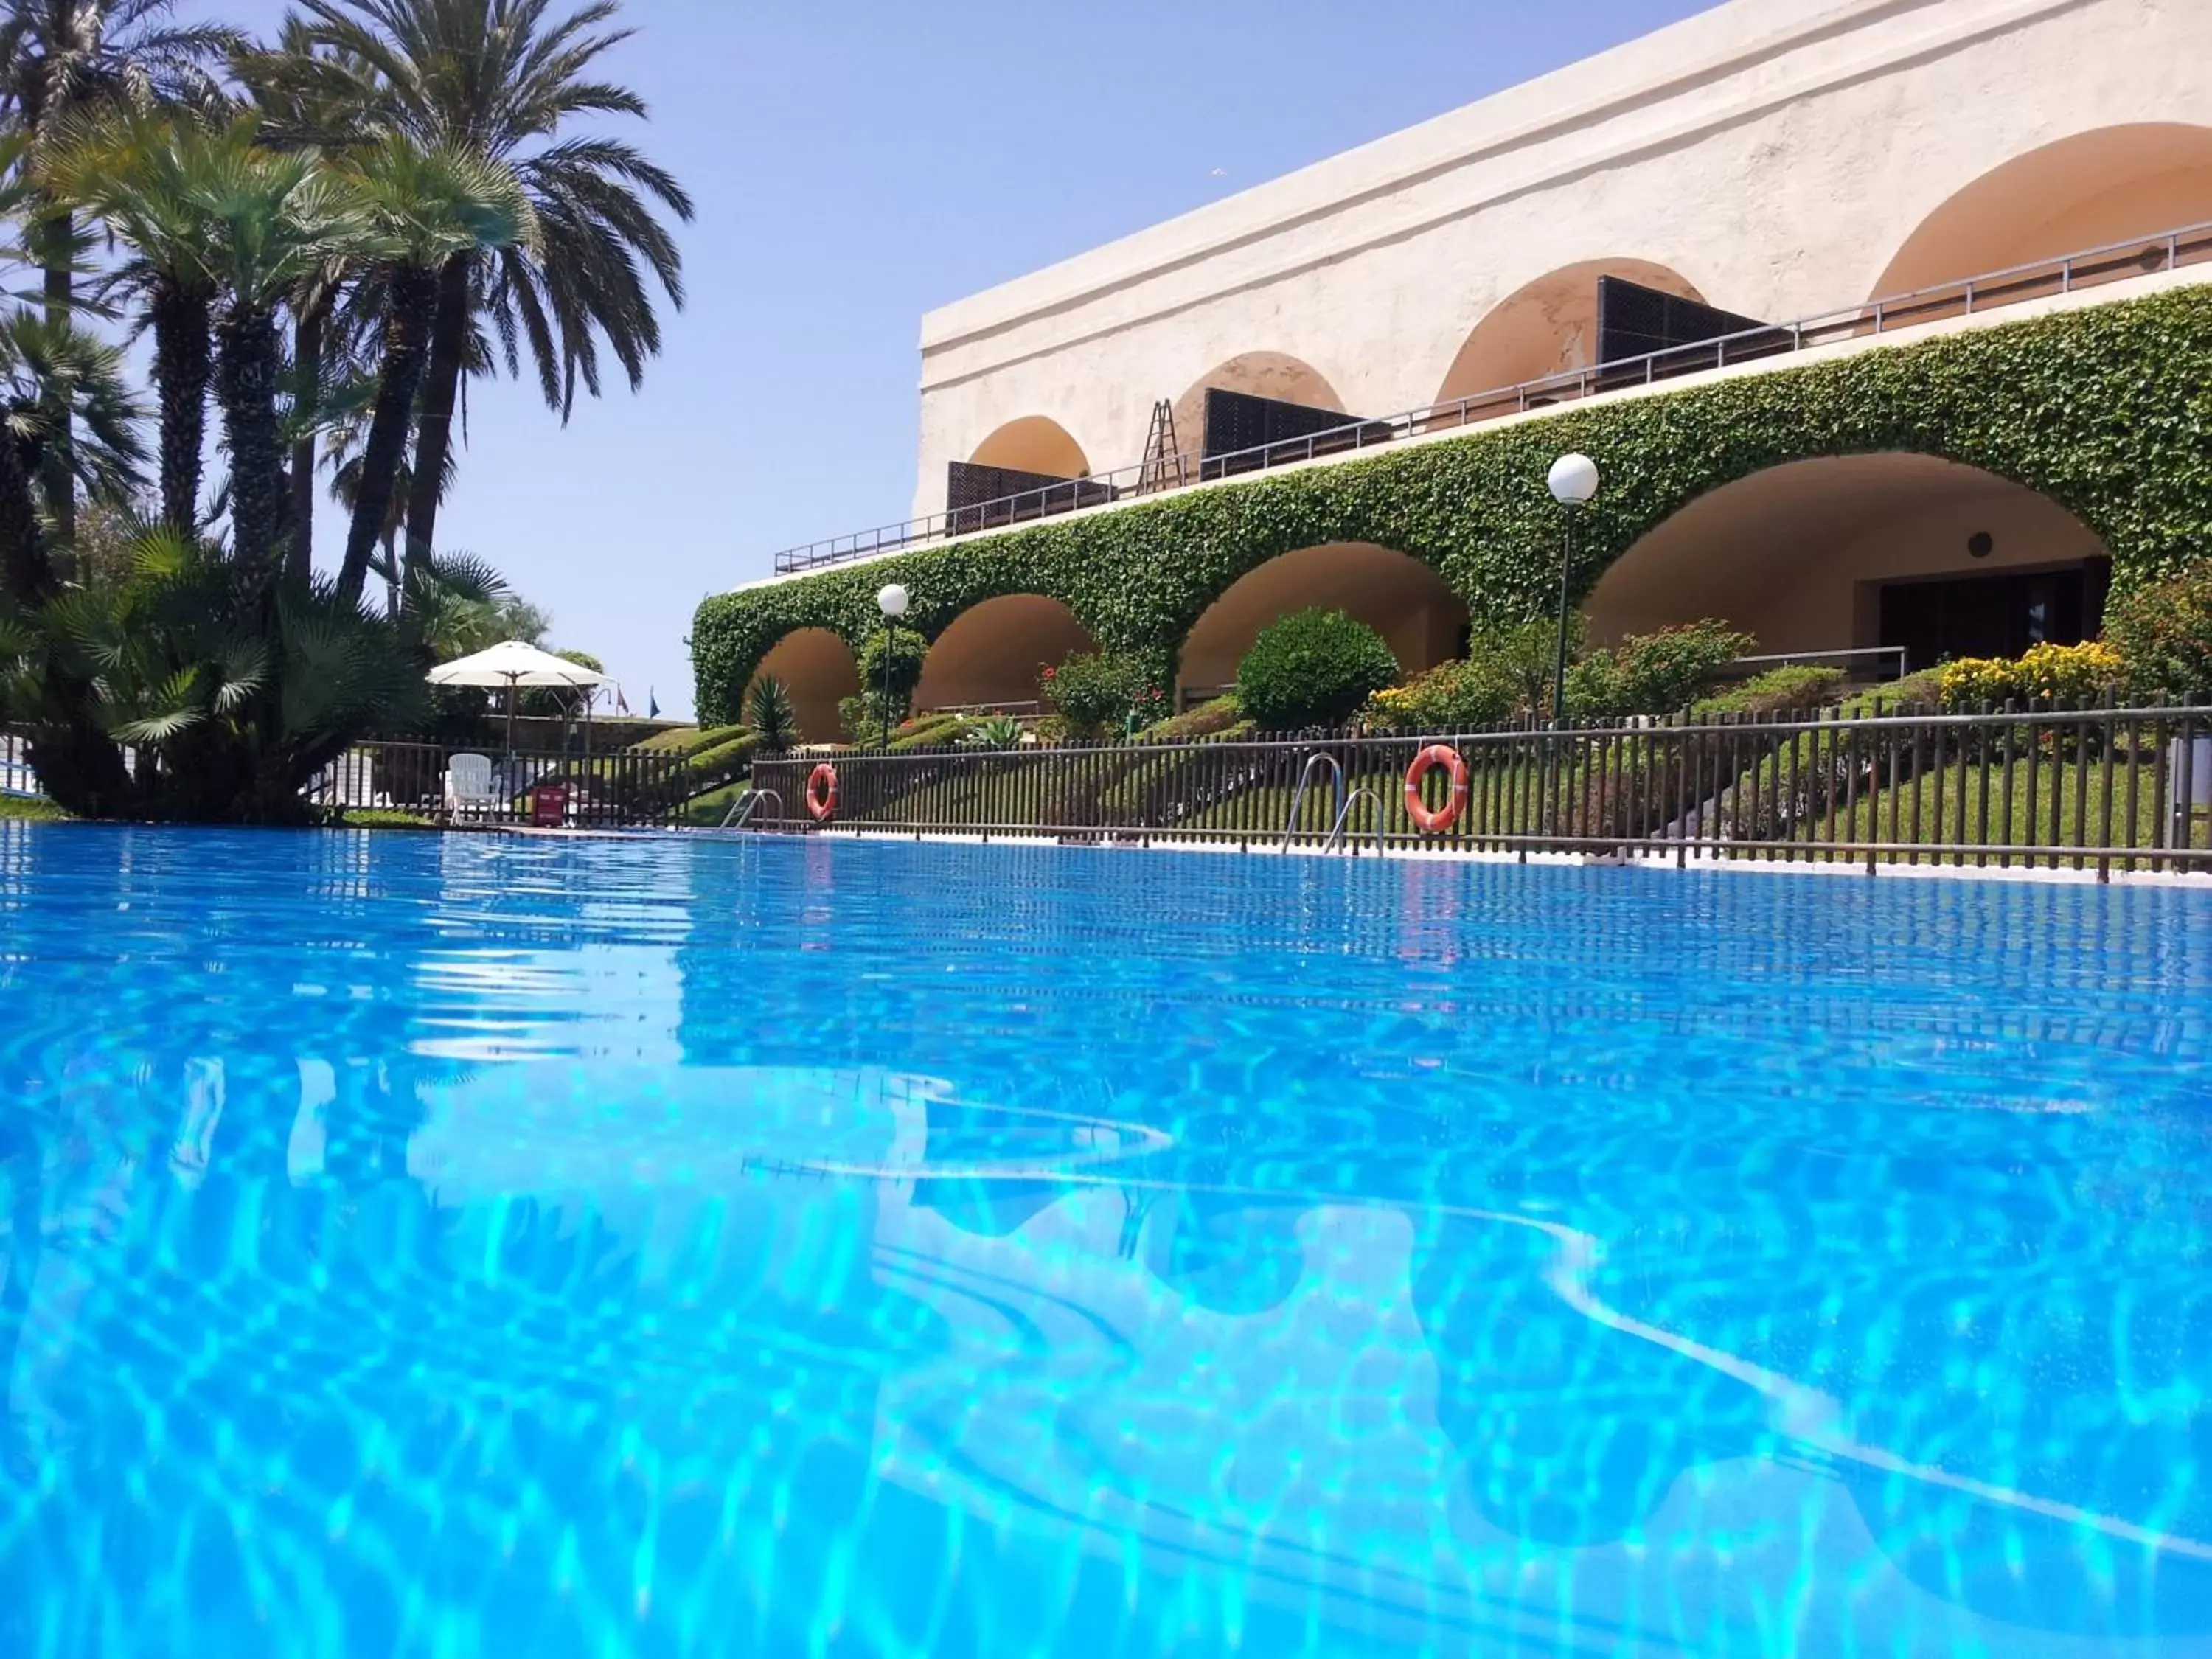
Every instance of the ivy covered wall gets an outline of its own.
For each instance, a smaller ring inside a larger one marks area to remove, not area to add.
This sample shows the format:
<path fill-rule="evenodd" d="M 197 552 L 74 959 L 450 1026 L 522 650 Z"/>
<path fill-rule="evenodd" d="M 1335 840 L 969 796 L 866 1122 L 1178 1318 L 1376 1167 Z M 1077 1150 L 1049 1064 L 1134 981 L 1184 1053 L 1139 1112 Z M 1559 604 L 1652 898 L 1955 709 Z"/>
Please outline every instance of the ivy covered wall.
<path fill-rule="evenodd" d="M 2122 587 L 2212 546 L 2212 285 L 1629 400 L 1572 408 L 1553 416 L 1189 493 L 1066 521 L 1048 522 L 705 600 L 696 615 L 692 641 L 699 717 L 714 724 L 737 718 L 744 685 L 766 653 L 793 629 L 823 626 L 856 644 L 878 623 L 874 594 L 894 579 L 913 593 L 908 621 L 934 638 L 966 607 L 1001 594 L 1036 592 L 1063 602 L 1102 646 L 1167 684 L 1182 641 L 1206 608 L 1242 575 L 1279 554 L 1323 543 L 1368 542 L 1398 550 L 1432 565 L 1482 623 L 1543 615 L 1556 588 L 1559 520 L 1544 479 L 1553 458 L 1578 448 L 1599 461 L 1607 485 L 1580 520 L 1575 586 L 1583 594 L 1643 535 L 1705 492 L 1781 463 L 1849 453 L 1910 450 L 1973 465 L 2032 488 L 2067 507 L 2105 540 Z"/>

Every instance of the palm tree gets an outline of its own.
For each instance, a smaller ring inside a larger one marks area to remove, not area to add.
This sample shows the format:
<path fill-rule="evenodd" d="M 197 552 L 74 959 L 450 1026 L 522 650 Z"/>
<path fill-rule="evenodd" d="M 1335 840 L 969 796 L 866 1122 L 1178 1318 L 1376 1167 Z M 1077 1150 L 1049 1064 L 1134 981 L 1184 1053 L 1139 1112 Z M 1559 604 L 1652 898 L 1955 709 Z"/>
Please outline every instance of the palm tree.
<path fill-rule="evenodd" d="M 191 207 L 205 223 L 222 291 L 215 320 L 215 386 L 230 452 L 233 550 L 242 560 L 276 568 L 282 563 L 289 507 L 286 443 L 276 399 L 284 364 L 276 314 L 288 298 L 323 271 L 332 259 L 379 247 L 372 217 L 357 188 L 308 152 L 276 152 L 257 147 L 228 155 L 187 192 Z"/>
<path fill-rule="evenodd" d="M 367 424 L 366 411 L 356 411 L 331 428 L 325 442 L 322 460 L 331 471 L 329 495 L 351 516 L 359 509 Z M 378 556 L 371 560 L 372 571 L 387 584 L 387 614 L 397 615 L 402 606 L 401 568 L 398 548 L 404 534 L 407 497 L 411 490 L 411 471 L 404 455 L 377 532 Z"/>
<path fill-rule="evenodd" d="M 212 184 L 235 173 L 256 143 L 253 125 L 242 119 L 215 130 L 165 114 L 129 111 L 65 125 L 39 162 L 38 173 L 52 200 L 95 216 L 133 254 L 113 278 L 113 286 L 143 297 L 155 342 L 153 376 L 160 409 L 160 473 L 162 520 L 182 535 L 192 534 L 198 523 L 215 304 L 222 276 L 221 253 L 202 209 L 201 197 Z"/>
<path fill-rule="evenodd" d="M 141 453 L 136 428 L 140 412 L 131 396 L 118 350 L 69 324 L 52 322 L 33 311 L 20 307 L 0 319 L 0 592 L 20 606 L 36 605 L 57 586 L 39 483 L 54 449 L 64 448 L 71 494 L 80 481 L 100 494 L 120 494 L 134 480 Z M 74 426 L 82 427 L 84 441 L 63 446 L 58 434 Z"/>
<path fill-rule="evenodd" d="M 348 168 L 368 205 L 374 234 L 386 253 L 378 263 L 384 294 L 383 340 L 377 392 L 361 458 L 351 525 L 337 585 L 341 596 L 357 599 L 392 504 L 430 352 L 437 311 L 439 274 L 449 261 L 535 241 L 535 221 L 518 179 L 505 166 L 465 150 L 424 150 L 394 133 L 351 160 Z"/>
<path fill-rule="evenodd" d="M 86 713 L 86 698 L 98 676 L 50 661 L 41 647 L 43 612 L 62 591 L 46 539 L 47 516 L 40 512 L 41 478 L 55 450 L 62 453 L 64 486 L 72 495 L 80 478 L 104 495 L 120 495 L 133 477 L 140 454 L 136 431 L 137 418 L 115 349 L 70 325 L 21 307 L 0 321 L 0 713 L 33 719 L 31 760 L 41 776 L 63 778 L 68 809 L 83 815 L 109 816 L 128 810 L 131 781 L 120 751 Z M 58 434 L 82 427 L 83 441 L 64 444 Z"/>
<path fill-rule="evenodd" d="M 0 114 L 33 143 L 47 139 L 64 122 L 91 111 L 123 104 L 144 108 L 167 103 L 213 106 L 223 97 L 214 68 L 224 57 L 242 48 L 243 36 L 223 25 L 172 23 L 176 0 L 0 0 Z M 49 201 L 34 215 L 34 239 L 44 272 L 44 300 L 47 321 L 65 324 L 72 315 L 81 237 L 70 208 Z M 66 487 L 68 433 L 64 428 L 49 453 L 47 480 L 57 535 L 64 543 L 74 538 L 74 496 Z"/>
<path fill-rule="evenodd" d="M 649 284 L 656 283 L 679 308 L 684 301 L 680 255 L 659 210 L 689 222 L 694 204 L 673 177 L 631 145 L 606 136 L 562 137 L 576 118 L 647 117 L 646 103 L 632 90 L 594 77 L 596 63 L 630 33 L 614 26 L 618 0 L 593 0 L 562 16 L 550 0 L 301 0 L 311 55 L 244 70 L 249 79 L 278 78 L 289 106 L 339 129 L 324 136 L 339 143 L 364 131 L 398 131 L 427 149 L 466 150 L 514 169 L 536 216 L 539 240 L 450 254 L 439 270 L 434 322 L 422 389 L 406 538 L 410 562 L 431 551 L 459 390 L 480 319 L 496 337 L 514 374 L 526 345 L 548 404 L 567 419 L 578 386 L 599 395 L 603 345 L 635 388 L 663 337 Z"/>

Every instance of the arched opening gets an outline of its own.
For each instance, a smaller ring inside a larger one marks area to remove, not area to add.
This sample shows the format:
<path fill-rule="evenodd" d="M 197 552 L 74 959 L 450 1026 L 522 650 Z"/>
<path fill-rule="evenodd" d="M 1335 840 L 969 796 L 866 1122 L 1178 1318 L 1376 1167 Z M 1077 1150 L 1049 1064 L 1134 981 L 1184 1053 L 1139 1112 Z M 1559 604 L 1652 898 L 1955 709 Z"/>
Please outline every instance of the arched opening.
<path fill-rule="evenodd" d="M 1005 708 L 1025 712 L 1036 702 L 1041 666 L 1058 663 L 1072 653 L 1096 651 L 1095 640 L 1064 605 L 1041 594 L 1019 593 L 988 599 L 964 611 L 932 642 L 915 699 L 918 709 Z"/>
<path fill-rule="evenodd" d="M 1074 478 L 1087 476 L 1091 469 L 1083 450 L 1066 429 L 1049 417 L 1033 416 L 1018 418 L 998 428 L 978 445 L 969 459 L 969 464 L 1055 478 Z"/>
<path fill-rule="evenodd" d="M 1261 629 L 1284 616 L 1309 608 L 1341 609 L 1379 631 L 1407 674 L 1419 672 L 1457 655 L 1468 623 L 1468 607 L 1431 568 L 1408 555 L 1374 544 L 1342 543 L 1309 547 L 1278 556 L 1241 577 L 1202 613 L 1183 644 L 1177 691 L 1183 702 L 1200 700 L 1234 684 L 1237 665 Z"/>
<path fill-rule="evenodd" d="M 1112 499 L 1111 489 L 1085 482 L 1091 468 L 1084 451 L 1057 422 L 1041 416 L 1024 416 L 999 427 L 979 445 L 969 459 L 948 461 L 945 504 L 951 531 L 964 533 L 1073 510 Z"/>
<path fill-rule="evenodd" d="M 1216 367 L 1189 386 L 1171 405 L 1177 451 L 1194 479 L 1202 459 L 1342 425 L 1347 419 L 1344 404 L 1327 379 L 1308 362 L 1277 351 L 1245 353 Z M 1231 403 L 1214 402 L 1209 421 L 1209 391 L 1233 395 Z M 1301 410 L 1318 412 L 1301 416 Z M 1257 405 L 1240 400 L 1261 400 Z"/>
<path fill-rule="evenodd" d="M 1882 271 L 1869 297 L 1884 298 L 2212 221 L 2212 128 L 2181 124 L 2148 123 L 2100 129 L 2053 143 L 2001 165 L 1952 195 L 1928 214 Z"/>
<path fill-rule="evenodd" d="M 1984 471 L 1922 453 L 1888 452 L 1804 460 L 1770 468 L 1701 496 L 1640 538 L 1602 575 L 1584 606 L 1592 640 L 1601 642 L 1709 617 L 1726 620 L 1756 638 L 1758 653 L 1808 654 L 1891 647 L 1905 648 L 1912 671 L 1951 656 L 2014 654 L 2042 639 L 2063 643 L 2092 636 L 2100 624 L 2110 556 L 2097 536 L 2064 507 L 2026 487 Z"/>
<path fill-rule="evenodd" d="M 841 635 L 825 628 L 803 628 L 786 635 L 762 660 L 747 686 L 748 700 L 753 685 L 764 677 L 775 677 L 785 685 L 792 699 L 802 742 L 836 742 L 842 734 L 837 705 L 841 699 L 858 694 L 860 686 L 854 653 Z"/>
<path fill-rule="evenodd" d="M 1596 366 L 1600 359 L 1598 294 L 1600 277 L 1612 276 L 1701 305 L 1704 296 L 1683 276 L 1662 265 L 1638 259 L 1613 258 L 1584 262 L 1559 269 L 1533 281 L 1493 307 L 1470 333 L 1453 362 L 1436 398 L 1439 404 L 1474 397 L 1563 373 Z"/>

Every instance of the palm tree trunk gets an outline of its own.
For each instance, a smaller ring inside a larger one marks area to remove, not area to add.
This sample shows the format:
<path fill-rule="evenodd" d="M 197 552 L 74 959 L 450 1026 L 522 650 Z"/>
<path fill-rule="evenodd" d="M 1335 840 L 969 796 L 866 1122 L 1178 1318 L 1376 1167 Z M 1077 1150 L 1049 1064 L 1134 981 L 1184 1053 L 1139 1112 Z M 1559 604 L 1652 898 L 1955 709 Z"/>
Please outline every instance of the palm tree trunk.
<path fill-rule="evenodd" d="M 34 605 L 49 595 L 53 586 L 53 574 L 39 515 L 32 470 L 20 442 L 0 432 L 0 586 L 21 605 Z"/>
<path fill-rule="evenodd" d="M 209 295 L 165 273 L 156 280 L 149 304 L 155 337 L 154 376 L 160 402 L 160 468 L 163 521 L 181 536 L 191 536 L 197 526 L 204 462 L 207 395 L 212 373 L 211 305 Z"/>
<path fill-rule="evenodd" d="M 462 254 L 451 257 L 439 273 L 436 316 L 420 419 L 407 525 L 407 557 L 410 569 L 434 551 L 436 523 L 451 442 L 451 431 L 465 361 L 471 316 L 471 256 Z"/>
<path fill-rule="evenodd" d="M 241 308 L 233 305 L 216 326 L 216 386 L 231 456 L 231 497 L 234 556 L 249 568 L 258 566 L 272 574 L 280 566 L 288 507 L 284 452 L 276 404 L 282 354 L 274 313 L 259 307 Z"/>
<path fill-rule="evenodd" d="M 380 385 L 364 449 L 347 545 L 338 579 L 339 594 L 349 602 L 358 601 L 377 542 L 387 520 L 420 386 L 428 363 L 438 306 L 440 274 L 429 269 L 400 266 L 390 270 L 388 304 Z"/>
<path fill-rule="evenodd" d="M 65 207 L 52 207 L 43 212 L 38 222 L 43 275 L 43 300 L 48 323 L 64 326 L 73 319 L 76 226 L 74 212 Z M 74 546 L 76 532 L 75 482 L 70 468 L 67 435 L 70 419 L 65 404 L 56 409 L 55 432 L 63 434 L 63 441 L 49 445 L 42 471 L 42 483 L 56 540 L 64 547 Z"/>
<path fill-rule="evenodd" d="M 403 595 L 400 558 L 397 530 L 388 520 L 380 538 L 383 551 L 386 586 L 387 618 L 398 619 L 403 608 Z"/>
<path fill-rule="evenodd" d="M 289 482 L 292 538 L 288 555 L 289 574 L 304 581 L 313 571 L 316 434 L 308 422 L 293 447 Z M 325 334 L 337 295 L 336 285 L 327 285 L 300 312 L 295 323 L 294 358 L 295 386 L 294 408 L 296 419 L 319 395 Z"/>

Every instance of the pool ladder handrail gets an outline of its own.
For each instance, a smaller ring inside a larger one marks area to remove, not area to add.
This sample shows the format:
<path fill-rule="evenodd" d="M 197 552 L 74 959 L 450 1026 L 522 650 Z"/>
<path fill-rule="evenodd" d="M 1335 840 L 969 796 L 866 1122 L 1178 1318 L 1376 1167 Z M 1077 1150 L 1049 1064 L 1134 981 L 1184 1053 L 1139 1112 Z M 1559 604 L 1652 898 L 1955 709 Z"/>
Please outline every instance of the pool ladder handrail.
<path fill-rule="evenodd" d="M 1364 798 L 1374 805 L 1373 834 L 1376 855 L 1382 857 L 1387 851 L 1383 829 L 1384 811 L 1382 799 L 1372 790 L 1361 785 L 1346 796 L 1328 837 L 1321 849 L 1325 854 L 1333 852 L 1342 843 L 1347 852 L 1356 853 L 1356 848 L 1344 839 L 1351 814 L 1358 801 Z"/>
<path fill-rule="evenodd" d="M 1333 775 L 1334 793 L 1340 807 L 1339 822 L 1340 825 L 1343 811 L 1348 806 L 1343 768 L 1334 755 L 1326 750 L 1318 750 L 1307 758 L 1295 789 L 1280 846 L 1281 850 L 1288 851 L 1299 830 L 1303 802 L 1317 767 L 1327 766 Z"/>
<path fill-rule="evenodd" d="M 781 793 L 772 788 L 748 789 L 733 800 L 718 830 L 725 831 L 744 829 L 755 809 L 765 799 L 773 799 L 776 804 L 775 822 L 780 823 L 784 817 L 784 806 Z"/>

